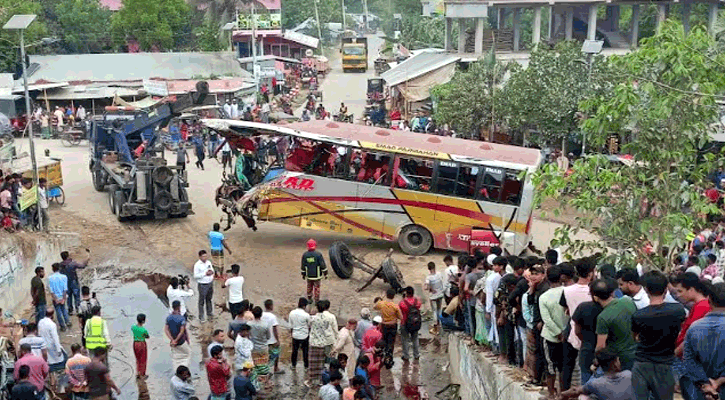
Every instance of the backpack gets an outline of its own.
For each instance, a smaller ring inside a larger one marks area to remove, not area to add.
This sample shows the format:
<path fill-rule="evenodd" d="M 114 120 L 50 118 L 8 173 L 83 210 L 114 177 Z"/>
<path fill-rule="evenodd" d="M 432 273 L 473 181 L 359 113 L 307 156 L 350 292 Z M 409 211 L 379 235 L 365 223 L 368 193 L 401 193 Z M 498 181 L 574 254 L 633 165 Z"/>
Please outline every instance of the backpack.
<path fill-rule="evenodd" d="M 422 323 L 422 319 L 421 315 L 420 310 L 415 304 L 408 304 L 408 314 L 404 325 L 407 332 L 411 333 L 415 333 L 419 331 L 421 327 Z"/>

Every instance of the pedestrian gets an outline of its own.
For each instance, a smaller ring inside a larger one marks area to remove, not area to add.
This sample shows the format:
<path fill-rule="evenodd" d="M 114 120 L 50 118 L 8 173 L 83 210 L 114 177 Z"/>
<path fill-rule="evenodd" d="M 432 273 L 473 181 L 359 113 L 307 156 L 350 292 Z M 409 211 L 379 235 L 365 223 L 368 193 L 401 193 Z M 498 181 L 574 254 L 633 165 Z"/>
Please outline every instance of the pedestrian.
<path fill-rule="evenodd" d="M 300 348 L 302 351 L 303 364 L 306 369 L 309 367 L 309 360 L 308 356 L 309 344 L 310 315 L 306 311 L 306 309 L 308 302 L 306 298 L 302 297 L 298 301 L 298 307 L 289 313 L 288 320 L 290 325 L 292 340 L 291 367 L 292 366 L 293 371 L 296 367 Z"/>
<path fill-rule="evenodd" d="M 218 133 L 214 130 L 209 130 L 208 135 L 208 156 L 209 158 L 213 158 L 215 157 L 215 153 L 217 149 L 219 139 L 218 138 Z"/>
<path fill-rule="evenodd" d="M 263 387 L 267 387 L 270 369 L 269 356 L 269 350 L 268 343 L 271 337 L 269 326 L 262 319 L 263 312 L 261 307 L 256 306 L 251 310 L 255 319 L 246 323 L 250 328 L 250 338 L 253 344 L 252 357 L 255 367 L 254 372 L 257 379 Z"/>
<path fill-rule="evenodd" d="M 320 400 L 341 400 L 341 394 L 336 387 L 339 386 L 342 379 L 342 375 L 339 371 L 335 371 L 330 374 L 330 382 L 320 387 L 318 392 L 318 396 Z"/>
<path fill-rule="evenodd" d="M 72 356 L 66 362 L 65 372 L 68 377 L 71 386 L 70 388 L 72 395 L 71 400 L 88 399 L 88 391 L 87 380 L 85 374 L 85 368 L 93 361 L 88 357 L 81 353 L 81 345 L 75 342 L 71 347 Z"/>
<path fill-rule="evenodd" d="M 273 366 L 273 374 L 284 374 L 285 370 L 280 370 L 278 366 L 281 349 L 280 345 L 278 328 L 279 324 L 278 320 L 274 312 L 274 304 L 272 299 L 268 299 L 264 301 L 264 310 L 261 319 L 269 328 L 270 334 L 270 338 L 267 343 L 269 351 L 270 366 Z"/>
<path fill-rule="evenodd" d="M 186 165 L 188 163 L 190 163 L 189 155 L 183 142 L 179 142 L 177 145 L 176 154 L 176 164 L 177 168 L 180 172 L 181 175 L 183 175 L 185 171 Z"/>
<path fill-rule="evenodd" d="M 319 381 L 326 359 L 325 346 L 327 346 L 330 329 L 335 330 L 336 324 L 332 325 L 330 320 L 322 315 L 325 305 L 325 301 L 319 301 L 316 306 L 317 308 L 317 313 L 312 315 L 310 319 L 309 348 L 309 378 L 308 382 L 314 383 Z"/>
<path fill-rule="evenodd" d="M 495 353 L 504 354 L 501 339 L 499 336 L 496 317 L 497 313 L 497 309 L 494 301 L 496 292 L 500 284 L 501 278 L 503 276 L 507 262 L 505 257 L 498 256 L 492 259 L 492 273 L 486 277 L 485 292 L 486 303 L 485 306 L 486 329 L 488 333 L 488 341 L 492 346 Z"/>
<path fill-rule="evenodd" d="M 307 243 L 307 251 L 302 255 L 301 262 L 301 270 L 302 278 L 307 282 L 307 298 L 309 303 L 312 303 L 313 299 L 316 305 L 320 298 L 320 282 L 322 278 L 327 279 L 328 273 L 326 264 L 322 255 L 320 252 L 316 251 L 317 244 L 314 239 L 309 239 Z"/>
<path fill-rule="evenodd" d="M 101 305 L 95 296 L 95 293 L 91 294 L 89 286 L 82 286 L 81 289 L 81 301 L 79 306 L 77 315 L 79 319 L 81 329 L 82 339 L 81 337 L 83 347 L 86 347 L 85 332 L 86 321 L 92 318 L 92 309 L 97 306 L 100 310 Z"/>
<path fill-rule="evenodd" d="M 366 371 L 368 375 L 369 383 L 374 389 L 378 394 L 381 387 L 381 379 L 380 374 L 384 362 L 383 360 L 388 357 L 385 348 L 386 344 L 382 341 L 379 341 L 374 348 L 368 351 L 365 355 L 370 361 L 370 363 L 367 367 Z"/>
<path fill-rule="evenodd" d="M 597 338 L 596 352 L 605 348 L 618 357 L 621 363 L 622 370 L 631 370 L 633 364 L 636 348 L 636 343 L 632 335 L 631 318 L 637 308 L 630 297 L 613 298 L 613 292 L 617 284 L 612 279 L 600 279 L 592 282 L 591 293 L 594 301 L 600 304 L 603 309 L 597 318 L 596 328 Z"/>
<path fill-rule="evenodd" d="M 263 123 L 269 123 L 269 117 L 271 109 L 270 105 L 269 105 L 268 101 L 266 101 L 262 104 L 261 108 L 261 112 L 260 116 L 262 124 Z"/>
<path fill-rule="evenodd" d="M 16 381 L 20 380 L 20 369 L 24 367 L 29 369 L 28 375 L 26 378 L 35 388 L 37 392 L 36 400 L 45 400 L 45 382 L 49 375 L 49 367 L 47 362 L 41 357 L 32 354 L 31 348 L 29 344 L 24 344 L 20 346 L 20 352 L 17 360 L 14 365 L 13 376 Z"/>
<path fill-rule="evenodd" d="M 356 326 L 353 338 L 353 342 L 355 346 L 355 352 L 352 356 L 353 362 L 350 363 L 353 364 L 353 373 L 354 371 L 354 365 L 361 352 L 363 338 L 365 334 L 373 325 L 371 318 L 370 312 L 369 308 L 365 307 L 360 310 L 360 317 L 361 317 Z"/>
<path fill-rule="evenodd" d="M 25 328 L 26 333 L 24 337 L 19 340 L 18 345 L 28 344 L 31 346 L 31 350 L 34 355 L 44 358 L 46 361 L 48 358 L 48 352 L 46 342 L 42 337 L 38 336 L 38 328 L 37 324 L 30 322 Z"/>
<path fill-rule="evenodd" d="M 404 298 L 399 304 L 399 308 L 401 312 L 402 316 L 400 327 L 400 333 L 403 351 L 402 356 L 403 361 L 406 362 L 410 359 L 410 354 L 409 349 L 412 344 L 413 356 L 416 361 L 420 358 L 419 338 L 418 335 L 422 321 L 420 309 L 422 305 L 419 299 L 414 296 L 414 288 L 409 286 L 404 289 Z"/>
<path fill-rule="evenodd" d="M 235 400 L 252 400 L 257 393 L 257 391 L 250 378 L 250 376 L 254 367 L 251 362 L 246 362 L 242 367 L 241 371 L 234 379 L 233 383 L 235 394 Z"/>
<path fill-rule="evenodd" d="M 205 322 L 204 307 L 206 304 L 206 314 L 209 319 L 213 319 L 213 281 L 215 273 L 212 263 L 208 260 L 208 256 L 206 250 L 200 250 L 198 253 L 199 258 L 194 267 L 194 277 L 197 282 L 198 286 L 199 300 L 198 298 L 199 318 L 200 322 Z"/>
<path fill-rule="evenodd" d="M 188 342 L 188 338 L 186 320 L 180 311 L 180 302 L 177 300 L 172 303 L 173 312 L 166 318 L 166 322 L 164 330 L 166 335 L 170 340 L 172 364 L 174 370 L 180 366 L 188 366 L 191 350 Z"/>
<path fill-rule="evenodd" d="M 398 321 L 402 321 L 403 316 L 398 305 L 393 302 L 396 293 L 394 289 L 390 288 L 386 292 L 386 299 L 384 300 L 377 298 L 374 301 L 374 309 L 380 312 L 382 319 L 381 330 L 386 346 L 386 355 L 392 355 L 394 351 L 394 346 L 398 328 Z"/>
<path fill-rule="evenodd" d="M 362 378 L 364 382 L 360 391 L 364 393 L 366 398 L 371 399 L 375 399 L 375 388 L 370 384 L 369 374 L 368 370 L 371 364 L 370 358 L 366 355 L 362 355 L 357 362 L 355 371 L 355 375 Z"/>
<path fill-rule="evenodd" d="M 549 284 L 545 277 L 545 271 L 542 264 L 538 263 L 530 267 L 530 288 L 528 294 L 528 306 L 531 308 L 533 329 L 527 334 L 527 349 L 529 353 L 526 359 L 530 360 L 529 368 L 533 373 L 533 378 L 532 383 L 538 386 L 541 384 L 547 367 L 546 362 L 546 357 L 541 334 L 543 327 L 539 304 L 540 296 L 549 289 Z"/>
<path fill-rule="evenodd" d="M 591 301 L 589 286 L 594 274 L 594 265 L 587 260 L 583 260 L 575 265 L 577 281 L 569 286 L 564 287 L 560 304 L 566 308 L 568 315 L 573 316 L 581 304 Z M 568 390 L 571 386 L 571 382 L 579 354 L 582 344 L 576 333 L 574 318 L 571 318 L 570 323 L 569 334 L 563 344 L 563 352 L 562 391 Z M 594 354 L 592 348 L 587 350 L 591 352 L 591 360 L 593 361 Z"/>
<path fill-rule="evenodd" d="M 336 357 L 340 355 L 345 355 L 345 357 L 352 356 L 355 348 L 353 342 L 354 332 L 357 326 L 357 320 L 353 319 L 349 319 L 346 325 L 339 330 L 337 340 L 332 349 L 330 356 L 332 357 Z M 350 369 L 347 375 L 352 376 L 354 372 L 352 363 L 350 363 Z"/>
<path fill-rule="evenodd" d="M 224 349 L 224 343 L 226 336 L 222 329 L 215 329 L 211 335 L 211 343 L 207 347 L 207 353 L 204 355 L 210 359 L 212 356 L 211 352 L 212 348 L 216 346 L 220 346 Z"/>
<path fill-rule="evenodd" d="M 476 328 L 475 313 L 476 298 L 473 294 L 475 286 L 478 280 L 486 275 L 486 258 L 484 254 L 480 254 L 478 257 L 469 259 L 469 265 L 471 269 L 469 273 L 462 277 L 462 286 L 465 300 L 465 309 L 466 313 L 464 316 L 466 318 L 469 336 L 475 337 Z"/>
<path fill-rule="evenodd" d="M 68 301 L 67 306 L 69 315 L 74 315 L 74 311 L 80 308 L 80 288 L 79 279 L 77 274 L 77 270 L 86 268 L 90 259 L 90 250 L 86 249 L 88 257 L 84 262 L 78 263 L 71 258 L 68 251 L 61 252 L 60 255 L 62 260 L 61 265 L 61 273 L 67 276 L 68 284 Z"/>
<path fill-rule="evenodd" d="M 231 148 L 228 141 L 225 139 L 223 145 L 221 149 L 222 155 L 222 165 L 224 171 L 228 165 L 230 170 L 233 170 L 232 163 L 232 159 Z"/>
<path fill-rule="evenodd" d="M 438 316 L 442 310 L 442 305 L 444 294 L 444 285 L 443 278 L 440 273 L 436 273 L 436 268 L 435 263 L 429 261 L 428 266 L 429 275 L 426 278 L 424 289 L 428 292 L 431 309 L 433 314 L 434 328 L 439 326 Z"/>
<path fill-rule="evenodd" d="M 85 369 L 85 375 L 88 383 L 89 397 L 92 400 L 110 400 L 111 388 L 119 395 L 122 393 L 110 376 L 108 367 L 104 363 L 107 359 L 107 352 L 105 347 L 99 347 L 94 349 L 92 361 Z"/>
<path fill-rule="evenodd" d="M 597 352 L 596 358 L 600 366 L 604 371 L 604 375 L 590 380 L 582 386 L 572 388 L 562 393 L 561 399 L 566 399 L 575 398 L 580 395 L 590 395 L 599 400 L 646 400 L 635 396 L 633 388 L 631 371 L 626 370 L 622 371 L 622 366 L 618 356 L 612 350 L 604 349 Z"/>
<path fill-rule="evenodd" d="M 334 345 L 337 341 L 338 337 L 338 328 L 337 317 L 329 311 L 331 304 L 329 300 L 321 300 L 322 305 L 317 309 L 321 311 L 321 316 L 329 322 L 328 329 L 325 333 L 325 349 L 326 363 L 330 362 L 332 350 Z"/>
<path fill-rule="evenodd" d="M 209 400 L 231 400 L 231 395 L 228 383 L 232 376 L 231 369 L 227 361 L 223 356 L 223 347 L 218 345 L 213 347 L 211 351 L 212 357 L 206 364 L 207 377 L 209 382 L 210 390 L 211 394 L 210 395 Z"/>
<path fill-rule="evenodd" d="M 623 294 L 630 297 L 633 301 L 638 310 L 648 306 L 650 302 L 644 287 L 640 283 L 640 276 L 636 269 L 632 268 L 624 268 L 616 273 L 619 287 Z"/>
<path fill-rule="evenodd" d="M 383 340 L 382 327 L 382 318 L 379 316 L 375 316 L 372 321 L 372 325 L 370 329 L 368 329 L 362 339 L 362 348 L 361 346 L 362 353 L 359 355 L 363 355 L 372 349 L 379 341 Z"/>
<path fill-rule="evenodd" d="M 171 379 L 170 384 L 171 400 L 191 400 L 196 392 L 192 382 L 190 370 L 187 366 L 181 365 L 176 368 L 175 374 Z"/>
<path fill-rule="evenodd" d="M 92 317 L 86 321 L 84 328 L 85 336 L 86 348 L 90 351 L 100 348 L 104 349 L 104 355 L 107 355 L 107 351 L 112 349 L 112 345 L 110 343 L 110 335 L 106 321 L 101 316 L 101 306 L 94 306 L 91 310 Z"/>
<path fill-rule="evenodd" d="M 54 309 L 49 307 L 46 311 L 46 317 L 41 320 L 38 324 L 38 334 L 45 341 L 47 348 L 47 360 L 51 373 L 61 371 L 65 368 L 65 363 L 67 356 L 60 342 L 57 326 L 53 320 Z"/>
<path fill-rule="evenodd" d="M 241 302 L 240 311 L 232 321 L 228 324 L 228 337 L 234 341 L 240 329 L 250 321 L 254 319 L 253 315 L 251 314 L 250 307 L 251 306 L 248 300 L 244 300 Z"/>
<path fill-rule="evenodd" d="M 253 366 L 253 362 L 252 353 L 254 345 L 252 341 L 249 339 L 250 335 L 250 326 L 244 323 L 241 327 L 237 336 L 236 337 L 234 346 L 235 354 L 235 367 L 238 371 L 243 369 L 243 366 L 249 363 Z"/>
<path fill-rule="evenodd" d="M 550 398 L 556 398 L 557 394 L 555 383 L 557 372 L 559 373 L 560 383 L 559 387 L 563 387 L 562 376 L 561 374 L 563 365 L 563 343 L 564 331 L 569 322 L 564 308 L 559 303 L 564 289 L 561 285 L 561 268 L 558 266 L 550 266 L 547 271 L 547 279 L 549 283 L 549 289 L 541 295 L 538 302 L 543 323 L 541 334 L 543 340 L 544 352 L 547 368 L 546 384 Z"/>
<path fill-rule="evenodd" d="M 225 266 L 224 249 L 226 249 L 232 256 L 232 252 L 226 242 L 224 234 L 220 232 L 220 223 L 214 223 L 212 230 L 207 234 L 210 242 L 211 254 L 211 260 L 214 267 L 216 276 L 221 277 L 224 273 Z"/>
<path fill-rule="evenodd" d="M 63 332 L 68 328 L 72 327 L 66 306 L 68 295 L 68 278 L 64 275 L 60 273 L 60 263 L 54 263 L 52 266 L 53 274 L 48 278 L 49 288 L 53 301 L 53 305 L 57 314 L 57 317 L 60 328 Z"/>
<path fill-rule="evenodd" d="M 131 330 L 133 337 L 133 352 L 135 356 L 137 373 L 135 377 L 145 379 L 149 376 L 146 375 L 147 358 L 148 354 L 146 339 L 150 338 L 148 331 L 144 326 L 146 321 L 146 314 L 141 313 L 136 316 L 137 324 L 132 326 Z"/>
<path fill-rule="evenodd" d="M 228 288 L 228 306 L 233 320 L 241 311 L 241 306 L 243 299 L 243 287 L 245 279 L 244 277 L 240 275 L 240 264 L 231 264 L 231 270 L 232 276 L 225 281 L 222 285 L 222 288 Z"/>
<path fill-rule="evenodd" d="M 680 303 L 666 303 L 664 298 L 667 291 L 668 281 L 665 275 L 657 271 L 649 271 L 640 278 L 646 291 L 649 305 L 636 311 L 632 317 L 632 332 L 638 341 L 634 364 L 632 370 L 634 391 L 637 398 L 645 399 L 650 398 L 657 400 L 673 400 L 675 381 L 672 368 L 677 337 L 681 326 L 685 319 L 685 309 Z"/>
<path fill-rule="evenodd" d="M 578 356 L 581 378 L 581 385 L 585 384 L 591 377 L 591 367 L 595 359 L 595 350 L 597 342 L 596 323 L 598 316 L 601 312 L 602 308 L 597 302 L 589 301 L 580 304 L 576 309 L 571 318 L 575 323 L 573 331 L 580 339 L 581 343 Z"/>
<path fill-rule="evenodd" d="M 173 313 L 173 309 L 171 306 L 174 301 L 179 301 L 181 306 L 180 313 L 188 319 L 187 308 L 185 302 L 185 298 L 193 296 L 194 294 L 193 290 L 188 287 L 188 280 L 181 280 L 177 277 L 172 277 L 166 291 L 167 298 L 169 303 L 169 313 Z"/>
<path fill-rule="evenodd" d="M 39 218 L 42 224 L 42 228 L 45 233 L 49 232 L 50 224 L 50 220 L 48 211 L 49 205 L 47 194 L 47 179 L 41 177 L 38 182 L 38 200 Z"/>
<path fill-rule="evenodd" d="M 44 392 L 42 393 L 42 397 L 40 397 L 37 387 L 30 381 L 30 367 L 27 365 L 22 365 L 18 370 L 18 380 L 12 386 L 12 390 L 10 394 L 10 400 L 36 400 L 45 398 Z"/>

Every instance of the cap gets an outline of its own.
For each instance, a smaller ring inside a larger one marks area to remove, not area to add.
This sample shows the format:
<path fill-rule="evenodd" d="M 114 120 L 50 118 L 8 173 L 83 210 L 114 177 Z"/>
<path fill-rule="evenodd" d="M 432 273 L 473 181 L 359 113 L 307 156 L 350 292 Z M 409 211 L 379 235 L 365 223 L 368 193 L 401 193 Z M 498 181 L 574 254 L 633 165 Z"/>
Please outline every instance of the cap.
<path fill-rule="evenodd" d="M 254 364 L 250 361 L 247 361 L 243 363 L 242 368 L 244 370 L 250 370 L 254 368 Z"/>
<path fill-rule="evenodd" d="M 369 318 L 371 313 L 369 308 L 365 307 L 366 308 L 362 308 L 360 313 L 361 317 L 365 319 Z"/>
<path fill-rule="evenodd" d="M 493 265 L 493 262 L 497 256 L 495 254 L 492 254 L 488 255 L 486 260 L 489 265 Z"/>
<path fill-rule="evenodd" d="M 373 318 L 373 322 L 376 323 L 378 323 L 379 324 L 383 322 L 382 317 L 380 316 L 376 316 Z"/>
<path fill-rule="evenodd" d="M 309 239 L 307 243 L 307 246 L 308 250 L 315 250 L 316 248 L 316 241 L 313 239 Z"/>

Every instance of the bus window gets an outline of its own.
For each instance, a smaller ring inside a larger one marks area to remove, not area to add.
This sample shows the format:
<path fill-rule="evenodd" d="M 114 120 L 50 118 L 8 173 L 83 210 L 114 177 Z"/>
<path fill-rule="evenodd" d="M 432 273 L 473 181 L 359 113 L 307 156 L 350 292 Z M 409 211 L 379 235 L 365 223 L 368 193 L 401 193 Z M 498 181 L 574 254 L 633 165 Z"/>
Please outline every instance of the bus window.
<path fill-rule="evenodd" d="M 340 156 L 337 150 L 337 147 L 327 143 L 314 141 L 303 139 L 297 139 L 292 145 L 285 161 L 285 169 L 288 171 L 297 171 L 315 175 L 328 177 L 333 175 L 336 161 Z"/>
<path fill-rule="evenodd" d="M 502 202 L 508 204 L 519 205 L 521 199 L 522 183 L 518 175 L 518 171 L 506 171 L 503 187 L 501 199 Z"/>
<path fill-rule="evenodd" d="M 365 152 L 360 150 L 352 150 L 349 161 L 349 169 L 346 175 L 346 180 L 375 184 L 387 185 L 390 181 L 391 157 L 387 155 L 380 153 Z"/>
<path fill-rule="evenodd" d="M 455 195 L 456 191 L 456 184 L 458 180 L 459 164 L 451 162 L 442 161 L 438 163 L 438 173 L 435 188 L 436 193 L 447 195 Z"/>
<path fill-rule="evenodd" d="M 461 165 L 459 169 L 458 175 L 455 195 L 459 197 L 470 198 L 475 198 L 477 180 L 480 169 L 476 167 Z"/>
<path fill-rule="evenodd" d="M 396 172 L 396 177 L 394 187 L 420 191 L 429 192 L 432 186 L 433 162 L 418 159 L 406 158 L 401 157 L 399 160 L 398 170 Z"/>
<path fill-rule="evenodd" d="M 478 194 L 478 199 L 493 202 L 499 202 L 499 197 L 501 193 L 501 187 L 504 175 L 503 169 L 499 168 L 485 167 L 483 181 Z"/>

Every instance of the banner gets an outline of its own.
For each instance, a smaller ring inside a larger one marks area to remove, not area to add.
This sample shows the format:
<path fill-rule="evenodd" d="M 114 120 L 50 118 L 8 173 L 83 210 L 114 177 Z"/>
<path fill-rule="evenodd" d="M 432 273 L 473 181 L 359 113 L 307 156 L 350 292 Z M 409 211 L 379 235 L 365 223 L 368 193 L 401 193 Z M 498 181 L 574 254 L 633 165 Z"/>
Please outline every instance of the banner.
<path fill-rule="evenodd" d="M 261 31 L 266 30 L 277 30 L 281 29 L 281 14 L 280 10 L 258 11 L 254 16 L 256 21 L 256 29 Z M 252 15 L 239 13 L 237 23 L 238 29 L 245 30 L 252 30 Z"/>
<path fill-rule="evenodd" d="M 24 190 L 19 200 L 19 206 L 21 211 L 23 211 L 32 205 L 36 204 L 38 199 L 37 196 L 38 191 L 37 186 L 33 186 L 30 190 Z"/>

